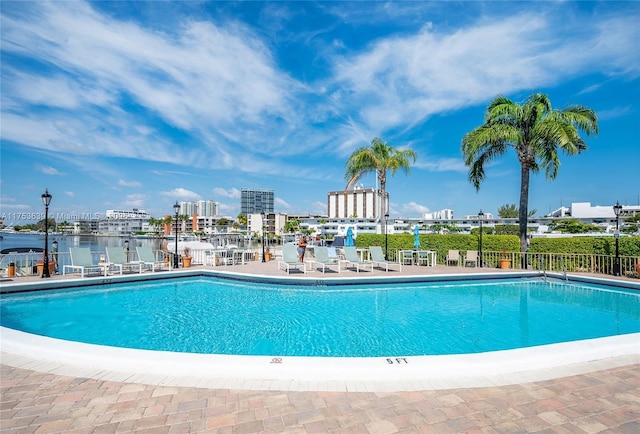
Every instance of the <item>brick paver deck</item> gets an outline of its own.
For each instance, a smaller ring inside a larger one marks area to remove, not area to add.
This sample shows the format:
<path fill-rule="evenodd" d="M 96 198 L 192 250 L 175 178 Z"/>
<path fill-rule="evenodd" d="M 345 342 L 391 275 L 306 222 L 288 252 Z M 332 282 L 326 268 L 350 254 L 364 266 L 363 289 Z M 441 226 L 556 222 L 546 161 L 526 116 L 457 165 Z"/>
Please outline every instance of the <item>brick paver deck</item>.
<path fill-rule="evenodd" d="M 0 364 L 0 433 L 115 433 L 119 432 L 182 433 L 204 432 L 227 433 L 283 432 L 292 433 L 513 433 L 530 432 L 571 433 L 640 433 L 640 360 L 635 364 L 552 380 L 497 387 L 401 392 L 306 392 L 254 391 L 157 386 L 116 382 L 58 375 Z M 275 263 L 245 266 L 243 272 L 274 273 Z M 436 268 L 427 273 L 452 272 L 451 268 Z M 424 273 L 425 269 L 414 271 L 414 267 L 405 267 L 407 273 Z M 469 272 L 461 267 L 458 272 Z"/>

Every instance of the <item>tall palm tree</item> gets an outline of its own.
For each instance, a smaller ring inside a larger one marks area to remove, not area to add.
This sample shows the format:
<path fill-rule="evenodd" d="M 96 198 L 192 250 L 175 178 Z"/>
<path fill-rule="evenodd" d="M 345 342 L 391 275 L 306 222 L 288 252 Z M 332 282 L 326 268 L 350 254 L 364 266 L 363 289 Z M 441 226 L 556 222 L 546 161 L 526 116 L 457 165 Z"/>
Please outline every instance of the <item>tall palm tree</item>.
<path fill-rule="evenodd" d="M 553 110 L 548 96 L 540 93 L 529 95 L 525 102 L 521 105 L 501 96 L 496 97 L 489 105 L 486 111 L 484 124 L 467 133 L 462 140 L 462 151 L 466 164 L 469 168 L 469 179 L 478 191 L 485 176 L 485 164 L 505 154 L 510 147 L 514 149 L 521 166 L 520 174 L 521 182 L 520 186 L 519 223 L 520 249 L 522 253 L 526 253 L 527 243 L 527 224 L 530 172 L 536 173 L 543 167 L 547 178 L 553 180 L 557 175 L 560 163 L 558 156 L 558 150 L 569 156 L 579 154 L 587 149 L 586 142 L 579 136 L 579 129 L 588 135 L 598 133 L 597 116 L 595 111 L 584 106 L 574 105 L 562 110 Z M 523 255 L 523 268 L 526 268 L 526 261 Z"/>
<path fill-rule="evenodd" d="M 399 150 L 389 146 L 379 138 L 377 137 L 371 141 L 371 146 L 357 149 L 347 160 L 345 177 L 348 181 L 346 189 L 351 188 L 357 181 L 362 176 L 368 173 L 375 172 L 380 183 L 381 194 L 385 203 L 388 199 L 386 193 L 387 171 L 391 171 L 392 176 L 400 169 L 409 174 L 411 163 L 415 163 L 417 156 L 415 151 L 408 149 Z M 381 212 L 388 211 L 388 205 L 386 202 Z"/>

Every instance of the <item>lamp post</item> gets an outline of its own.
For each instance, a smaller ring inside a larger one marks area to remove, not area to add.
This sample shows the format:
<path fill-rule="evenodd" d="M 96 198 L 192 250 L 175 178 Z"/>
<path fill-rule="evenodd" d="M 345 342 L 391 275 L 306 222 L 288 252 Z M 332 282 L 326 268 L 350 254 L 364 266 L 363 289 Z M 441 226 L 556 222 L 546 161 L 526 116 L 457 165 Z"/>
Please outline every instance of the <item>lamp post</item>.
<path fill-rule="evenodd" d="M 173 268 L 176 269 L 179 267 L 178 254 L 178 222 L 180 206 L 177 201 L 176 202 L 173 206 L 175 214 L 175 251 L 173 264 Z"/>
<path fill-rule="evenodd" d="M 265 253 L 265 220 L 266 216 L 264 210 L 262 213 L 261 211 L 261 216 L 262 236 L 262 262 L 266 262 Z"/>
<path fill-rule="evenodd" d="M 45 243 L 44 250 L 43 267 L 43 271 L 42 278 L 46 278 L 50 277 L 49 267 L 48 248 L 48 208 L 52 199 L 52 195 L 48 193 L 48 189 L 45 189 L 45 193 L 41 195 L 42 200 L 45 207 Z"/>
<path fill-rule="evenodd" d="M 386 212 L 384 218 L 385 216 L 385 260 L 388 260 L 388 220 L 389 216 L 388 212 Z"/>
<path fill-rule="evenodd" d="M 613 272 L 615 276 L 620 276 L 620 269 L 619 246 L 619 217 L 622 207 L 619 203 L 619 200 L 613 207 L 616 218 L 616 229 L 614 234 L 615 240 L 615 258 L 614 263 Z"/>
<path fill-rule="evenodd" d="M 479 244 L 479 266 L 481 267 L 483 266 L 482 253 L 482 244 L 483 226 L 483 222 L 484 214 L 482 210 L 480 210 L 478 214 L 480 227 Z"/>
<path fill-rule="evenodd" d="M 124 244 L 126 255 L 126 262 L 129 262 L 129 240 L 127 239 L 125 239 Z"/>

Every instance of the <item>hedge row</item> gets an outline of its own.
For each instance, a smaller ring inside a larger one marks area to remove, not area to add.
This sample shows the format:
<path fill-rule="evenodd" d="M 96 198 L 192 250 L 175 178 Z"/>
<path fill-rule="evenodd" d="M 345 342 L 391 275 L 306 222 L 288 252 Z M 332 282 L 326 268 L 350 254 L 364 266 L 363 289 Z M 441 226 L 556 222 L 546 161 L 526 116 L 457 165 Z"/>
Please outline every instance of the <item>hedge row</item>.
<path fill-rule="evenodd" d="M 611 237 L 574 237 L 572 238 L 532 238 L 530 244 L 528 252 L 537 253 L 615 255 L 615 239 Z M 421 249 L 437 251 L 438 257 L 446 257 L 448 250 L 459 250 L 465 252 L 469 250 L 479 250 L 479 234 L 419 234 Z M 519 237 L 515 235 L 489 235 L 483 234 L 482 246 L 484 251 L 496 251 L 519 252 L 520 248 Z M 414 245 L 415 235 L 403 233 L 405 234 L 389 234 L 386 238 L 390 257 L 399 249 L 412 249 Z M 619 242 L 619 250 L 620 256 L 640 256 L 640 237 L 620 237 Z M 379 245 L 385 248 L 385 234 L 359 234 L 356 239 L 356 246 L 363 248 L 373 245 Z"/>

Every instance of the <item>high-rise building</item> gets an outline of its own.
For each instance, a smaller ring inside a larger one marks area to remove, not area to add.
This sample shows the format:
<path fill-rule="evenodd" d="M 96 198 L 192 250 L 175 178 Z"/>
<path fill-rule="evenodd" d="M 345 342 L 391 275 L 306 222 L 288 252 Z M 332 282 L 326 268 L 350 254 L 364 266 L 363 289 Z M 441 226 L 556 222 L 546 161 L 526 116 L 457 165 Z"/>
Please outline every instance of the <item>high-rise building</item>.
<path fill-rule="evenodd" d="M 205 200 L 199 200 L 197 203 L 197 212 L 198 216 L 209 217 L 217 216 L 219 212 L 219 203 L 211 200 L 203 201 Z"/>
<path fill-rule="evenodd" d="M 211 217 L 219 215 L 219 203 L 211 200 L 203 201 L 205 200 L 200 200 L 196 202 L 189 202 L 183 201 L 179 202 L 180 209 L 179 214 L 191 216 L 195 214 L 201 216 Z"/>
<path fill-rule="evenodd" d="M 263 212 L 268 213 L 274 213 L 274 190 L 258 189 L 253 189 L 241 188 L 241 213 L 247 216 L 250 214 L 261 213 Z"/>
<path fill-rule="evenodd" d="M 386 199 L 382 197 L 382 192 L 377 189 L 366 189 L 358 187 L 350 190 L 328 192 L 328 218 L 354 218 L 373 219 L 382 218 L 388 211 L 385 204 L 388 203 L 388 193 L 385 192 Z"/>

